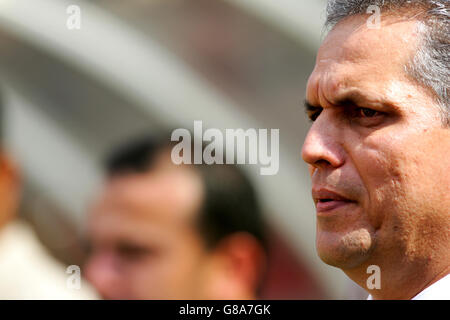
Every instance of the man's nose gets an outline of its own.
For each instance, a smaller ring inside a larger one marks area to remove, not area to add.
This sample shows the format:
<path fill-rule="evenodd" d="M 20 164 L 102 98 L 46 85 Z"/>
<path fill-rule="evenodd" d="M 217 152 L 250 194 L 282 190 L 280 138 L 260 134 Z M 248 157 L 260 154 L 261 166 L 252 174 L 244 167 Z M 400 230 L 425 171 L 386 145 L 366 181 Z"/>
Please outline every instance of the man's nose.
<path fill-rule="evenodd" d="M 322 113 L 313 124 L 308 133 L 302 149 L 302 157 L 305 162 L 316 168 L 322 168 L 331 167 L 336 168 L 342 166 L 344 163 L 344 154 L 342 146 L 339 140 L 340 133 L 338 128 L 322 110 Z"/>

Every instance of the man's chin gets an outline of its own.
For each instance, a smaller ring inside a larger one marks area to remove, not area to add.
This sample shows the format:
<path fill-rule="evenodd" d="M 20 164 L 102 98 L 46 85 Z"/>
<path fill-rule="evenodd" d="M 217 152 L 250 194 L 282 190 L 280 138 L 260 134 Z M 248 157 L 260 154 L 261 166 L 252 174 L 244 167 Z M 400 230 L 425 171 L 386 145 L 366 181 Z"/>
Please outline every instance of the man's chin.
<path fill-rule="evenodd" d="M 316 242 L 316 248 L 319 256 L 324 263 L 344 270 L 356 268 L 368 260 L 374 247 L 374 242 L 370 232 L 365 229 L 359 229 L 344 234 L 328 232 L 318 232 Z"/>

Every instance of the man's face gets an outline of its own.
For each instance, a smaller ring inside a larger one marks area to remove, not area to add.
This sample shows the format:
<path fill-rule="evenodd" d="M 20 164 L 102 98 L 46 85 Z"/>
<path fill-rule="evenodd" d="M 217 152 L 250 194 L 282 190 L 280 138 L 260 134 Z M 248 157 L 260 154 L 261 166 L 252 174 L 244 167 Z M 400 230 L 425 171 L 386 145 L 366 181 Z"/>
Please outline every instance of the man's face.
<path fill-rule="evenodd" d="M 127 175 L 110 180 L 90 217 L 88 232 L 92 247 L 92 252 L 87 264 L 87 277 L 105 298 L 114 299 L 194 299 L 202 297 L 206 270 L 209 259 L 201 238 L 194 226 L 196 216 L 202 197 L 202 185 L 197 175 L 185 168 L 168 165 L 143 174 Z"/>
<path fill-rule="evenodd" d="M 443 127 L 439 111 L 430 93 L 407 77 L 404 66 L 413 56 L 418 44 L 415 21 L 398 21 L 386 18 L 380 29 L 368 29 L 365 25 L 366 17 L 354 16 L 340 22 L 330 33 L 319 50 L 316 65 L 307 85 L 307 100 L 311 106 L 308 114 L 314 121 L 303 146 L 302 155 L 310 168 L 313 195 L 317 211 L 317 233 L 316 244 L 319 255 L 324 262 L 345 269 L 353 269 L 371 263 L 382 264 L 382 260 L 396 259 L 395 255 L 420 255 L 426 247 L 430 235 L 448 234 L 444 226 L 449 224 L 450 146 L 450 130 Z"/>

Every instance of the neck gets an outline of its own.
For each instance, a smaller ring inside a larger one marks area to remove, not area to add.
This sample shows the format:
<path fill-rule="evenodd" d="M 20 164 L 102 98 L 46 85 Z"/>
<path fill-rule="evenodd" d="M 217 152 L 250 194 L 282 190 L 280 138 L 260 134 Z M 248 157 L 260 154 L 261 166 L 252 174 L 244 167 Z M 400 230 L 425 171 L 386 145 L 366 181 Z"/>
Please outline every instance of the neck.
<path fill-rule="evenodd" d="M 374 288 L 373 285 L 374 274 L 366 271 L 371 264 L 366 264 L 361 268 L 344 271 L 349 277 L 372 295 L 373 299 L 378 300 L 408 300 L 413 298 L 418 294 L 431 285 L 444 277 L 450 273 L 450 258 L 449 254 L 444 254 L 441 259 L 436 259 L 439 261 L 429 261 L 418 263 L 393 263 L 379 264 L 380 270 L 380 277 L 381 279 L 379 288 Z"/>

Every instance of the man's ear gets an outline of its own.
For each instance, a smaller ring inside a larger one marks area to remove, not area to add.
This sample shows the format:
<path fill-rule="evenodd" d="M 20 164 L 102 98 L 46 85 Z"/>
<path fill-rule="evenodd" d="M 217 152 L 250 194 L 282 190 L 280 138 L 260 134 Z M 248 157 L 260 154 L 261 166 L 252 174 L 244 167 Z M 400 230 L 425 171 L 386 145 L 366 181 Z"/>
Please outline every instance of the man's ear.
<path fill-rule="evenodd" d="M 20 179 L 19 172 L 17 166 L 13 162 L 5 153 L 0 151 L 0 228 L 12 218 L 15 214 L 18 208 L 20 193 Z"/>
<path fill-rule="evenodd" d="M 223 299 L 255 299 L 257 294 L 261 279 L 266 267 L 266 254 L 261 244 L 256 238 L 249 234 L 244 232 L 240 232 L 227 237 L 219 243 L 215 250 L 215 255 L 220 263 L 221 274 L 220 276 L 222 281 L 219 281 L 220 288 L 217 289 L 224 295 Z"/>

